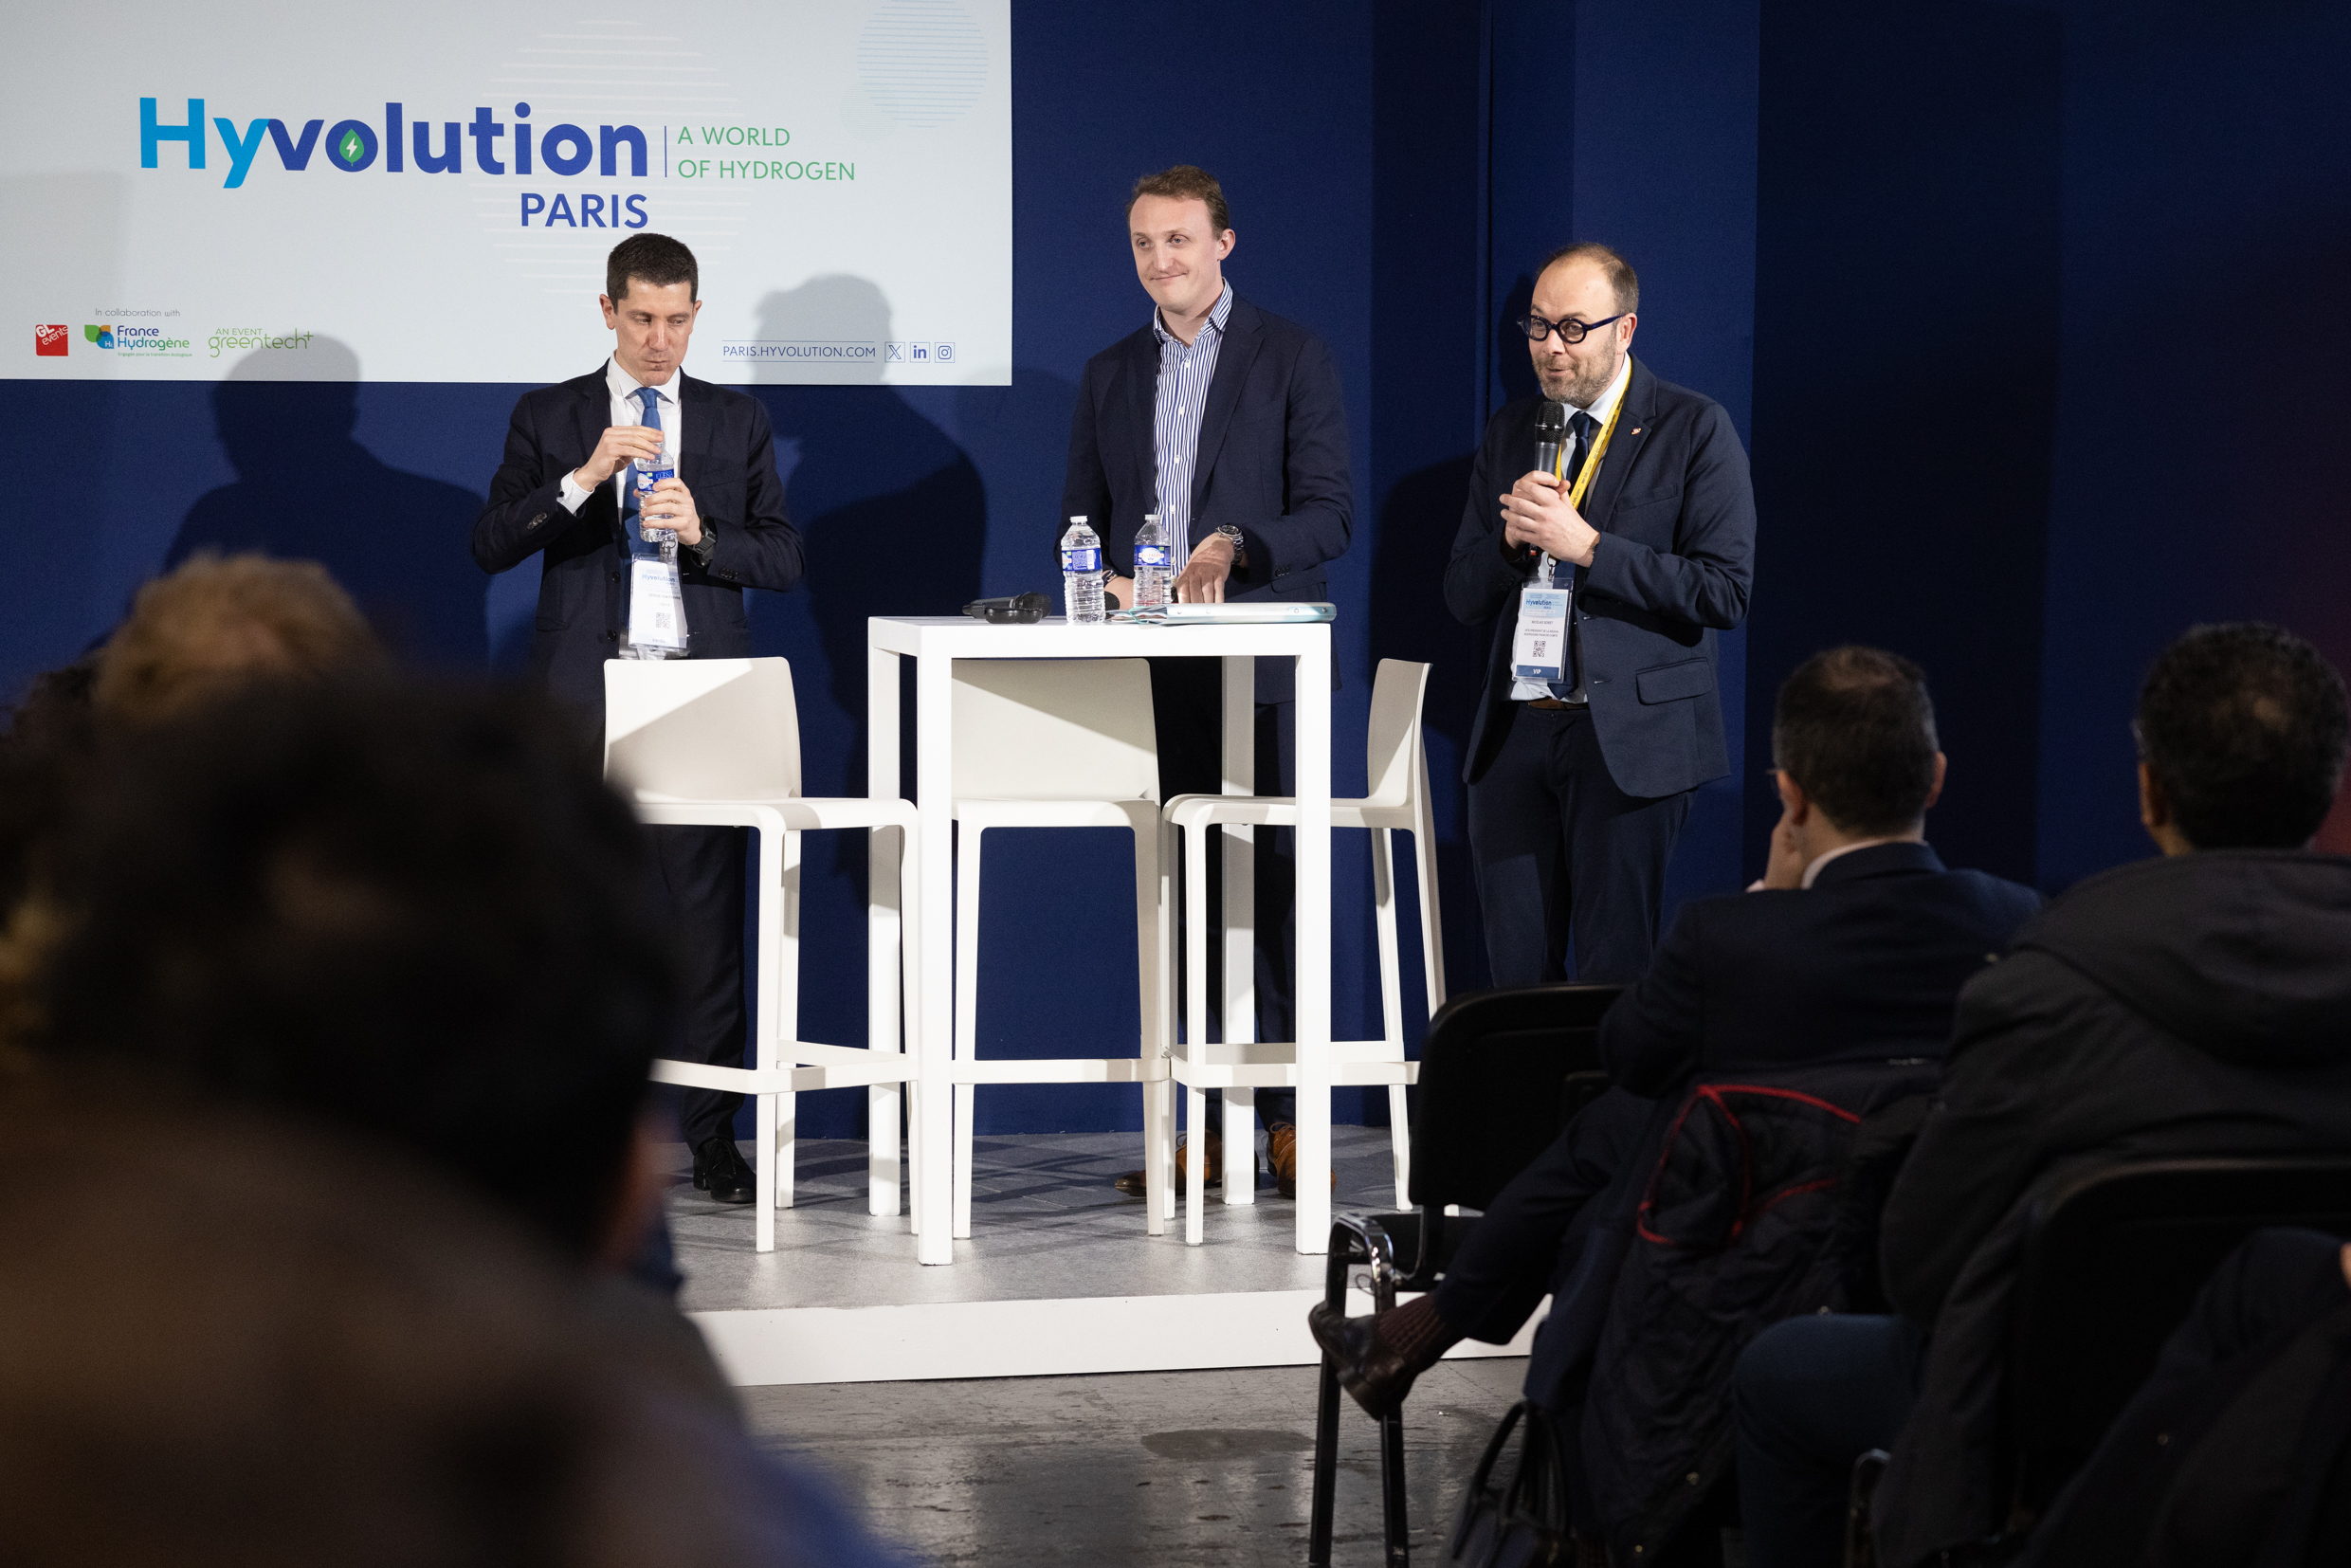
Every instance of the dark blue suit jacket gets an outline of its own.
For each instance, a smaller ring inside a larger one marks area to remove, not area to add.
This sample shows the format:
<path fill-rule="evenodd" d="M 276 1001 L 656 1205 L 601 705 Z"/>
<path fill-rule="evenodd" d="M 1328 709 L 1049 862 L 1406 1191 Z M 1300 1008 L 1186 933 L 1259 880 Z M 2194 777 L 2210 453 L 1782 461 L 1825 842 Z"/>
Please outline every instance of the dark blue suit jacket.
<path fill-rule="evenodd" d="M 1851 850 L 1826 864 L 1809 891 L 1756 891 L 1685 903 L 1648 971 L 1609 1012 L 1602 1025 L 1599 1048 L 1616 1085 L 1644 1097 L 1665 1097 L 1692 1077 L 1911 1058 L 1941 1059 L 1949 1042 L 1957 996 L 1967 979 L 1996 959 L 2042 901 L 2033 890 L 1982 872 L 1948 870 L 1924 844 L 1900 843 Z"/>
<path fill-rule="evenodd" d="M 602 366 L 590 374 L 524 394 L 513 413 L 502 460 L 472 535 L 473 557 L 484 572 L 503 572 L 543 549 L 545 559 L 531 652 L 532 672 L 557 697 L 601 716 L 604 704 L 602 663 L 615 655 L 626 623 L 625 544 L 612 485 L 601 484 L 574 515 L 561 506 L 560 481 L 590 457 L 610 421 L 610 392 Z M 767 410 L 754 397 L 682 375 L 683 432 L 678 470 L 715 545 L 706 568 L 688 550 L 679 552 L 690 651 L 693 658 L 747 658 L 753 649 L 741 592 L 744 586 L 788 592 L 804 571 L 801 538 L 788 520 Z"/>
<path fill-rule="evenodd" d="M 1602 534 L 1591 569 L 1576 569 L 1576 621 L 1592 719 L 1610 775 L 1622 792 L 1646 798 L 1671 795 L 1729 773 L 1715 676 L 1715 631 L 1739 627 L 1747 611 L 1757 521 L 1745 455 L 1727 413 L 1710 399 L 1658 379 L 1635 357 L 1615 433 L 1586 500 L 1585 520 Z M 1495 623 L 1483 697 L 1467 753 L 1463 777 L 1473 784 L 1489 764 L 1512 718 L 1510 662 L 1519 588 L 1531 577 L 1536 556 L 1504 550 L 1499 497 L 1535 466 L 1535 425 L 1542 398 L 1509 403 L 1492 417 L 1479 451 L 1445 584 L 1447 608 L 1465 624 Z"/>
<path fill-rule="evenodd" d="M 1204 408 L 1192 486 L 1191 543 L 1230 522 L 1243 534 L 1248 566 L 1236 569 L 1226 589 L 1229 600 L 1323 601 L 1329 596 L 1323 565 L 1345 552 L 1351 538 L 1352 494 L 1347 435 L 1339 377 L 1327 346 L 1303 327 L 1266 312 L 1236 293 Z M 1158 340 L 1148 325 L 1087 361 L 1074 414 L 1058 540 L 1069 516 L 1085 515 L 1103 539 L 1105 562 L 1120 575 L 1131 575 L 1134 541 L 1144 514 L 1157 510 L 1155 407 L 1159 359 Z M 1258 700 L 1285 702 L 1292 694 L 1294 670 L 1285 663 L 1260 661 Z"/>

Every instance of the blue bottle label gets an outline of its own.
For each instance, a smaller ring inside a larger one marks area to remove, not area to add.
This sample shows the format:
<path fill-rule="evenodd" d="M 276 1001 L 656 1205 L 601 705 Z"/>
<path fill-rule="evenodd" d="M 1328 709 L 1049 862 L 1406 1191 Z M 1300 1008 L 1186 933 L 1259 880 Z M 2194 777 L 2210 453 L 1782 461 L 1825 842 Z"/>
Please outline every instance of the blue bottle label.
<path fill-rule="evenodd" d="M 1139 545 L 1135 548 L 1135 565 L 1139 572 L 1147 567 L 1166 568 L 1172 566 L 1171 552 L 1165 545 Z"/>
<path fill-rule="evenodd" d="M 1077 548 L 1061 550 L 1062 570 L 1066 573 L 1092 573 L 1101 571 L 1101 553 L 1099 547 Z"/>

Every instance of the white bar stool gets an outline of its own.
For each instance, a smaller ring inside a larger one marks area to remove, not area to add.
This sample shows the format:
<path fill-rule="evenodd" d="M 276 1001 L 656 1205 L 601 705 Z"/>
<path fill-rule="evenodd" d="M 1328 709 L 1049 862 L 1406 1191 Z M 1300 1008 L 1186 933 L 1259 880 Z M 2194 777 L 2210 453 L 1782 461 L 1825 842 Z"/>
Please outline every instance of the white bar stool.
<path fill-rule="evenodd" d="M 915 1057 L 901 1048 L 901 1005 L 914 1015 L 916 962 L 902 948 L 918 881 L 909 873 L 917 809 L 902 800 L 803 797 L 794 691 L 786 659 L 607 661 L 605 773 L 649 826 L 749 826 L 759 837 L 754 1067 L 735 1068 L 664 1059 L 653 1064 L 655 1081 L 752 1095 L 756 1103 L 755 1248 L 775 1249 L 775 1209 L 792 1205 L 796 1093 L 850 1086 L 869 1088 L 869 1212 L 884 1216 L 899 1212 L 900 1087 L 916 1077 Z M 876 875 L 869 896 L 868 1044 L 862 1048 L 798 1040 L 800 832 L 865 829 L 896 836 L 897 874 L 892 884 Z"/>
<path fill-rule="evenodd" d="M 1009 1083 L 1137 1083 L 1144 1085 L 1147 1164 L 1156 1149 L 1154 1101 L 1166 1095 L 1160 1035 L 1166 950 L 1156 737 L 1146 660 L 957 660 L 953 665 L 954 794 L 957 873 L 955 969 L 953 1236 L 971 1235 L 974 1116 L 977 1085 Z M 976 1009 L 982 839 L 987 829 L 1112 826 L 1134 834 L 1136 921 L 1139 983 L 1139 1052 L 1135 1058 L 977 1059 Z M 1164 1229 L 1155 1208 L 1146 1218 L 1149 1234 Z"/>
<path fill-rule="evenodd" d="M 1435 838 L 1423 740 L 1422 709 L 1430 665 L 1383 659 L 1376 671 L 1367 731 L 1367 796 L 1332 800 L 1332 826 L 1374 832 L 1373 877 L 1381 975 L 1383 1038 L 1333 1043 L 1334 1085 L 1388 1085 L 1396 1203 L 1406 1205 L 1410 1179 L 1410 1133 L 1405 1086 L 1416 1081 L 1418 1065 L 1404 1058 L 1400 961 L 1393 840 L 1398 830 L 1412 834 L 1417 867 L 1425 987 L 1431 1017 L 1445 1000 Z M 1170 865 L 1176 860 L 1174 835 L 1184 834 L 1187 1035 L 1179 1040 L 1171 999 L 1166 1022 L 1170 1079 L 1188 1089 L 1187 1116 L 1195 1139 L 1204 1123 L 1207 1092 L 1266 1088 L 1297 1085 L 1296 1046 L 1287 1042 L 1206 1042 L 1208 942 L 1205 901 L 1209 828 L 1295 826 L 1296 801 L 1283 797 L 1186 793 L 1167 802 L 1161 813 Z M 1228 1094 L 1226 1203 L 1254 1202 L 1253 1113 Z M 1196 1246 L 1203 1240 L 1207 1160 L 1187 1159 L 1186 1241 Z M 1152 1214 L 1173 1210 L 1173 1171 L 1154 1162 Z M 1173 1128 L 1145 1127 L 1148 1150 L 1171 1147 Z M 1147 1098 L 1146 1114 L 1173 1115 L 1173 1093 Z M 1236 1181 L 1236 1167 L 1250 1174 Z"/>

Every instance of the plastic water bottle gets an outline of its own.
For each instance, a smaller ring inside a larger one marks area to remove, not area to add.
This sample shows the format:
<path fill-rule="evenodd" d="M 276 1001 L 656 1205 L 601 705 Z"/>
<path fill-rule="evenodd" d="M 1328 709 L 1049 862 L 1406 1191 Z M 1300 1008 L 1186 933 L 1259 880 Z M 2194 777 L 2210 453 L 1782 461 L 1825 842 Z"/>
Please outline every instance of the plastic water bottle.
<path fill-rule="evenodd" d="M 1157 513 L 1145 514 L 1134 549 L 1134 575 L 1137 607 L 1163 607 L 1170 602 L 1174 570 L 1173 553 Z"/>
<path fill-rule="evenodd" d="M 634 460 L 641 531 L 646 540 L 662 545 L 664 558 L 674 563 L 677 539 L 675 530 L 647 525 L 646 501 L 655 485 L 675 476 L 676 465 L 675 453 L 665 439 L 664 450 L 657 458 Z"/>
<path fill-rule="evenodd" d="M 1099 624 L 1104 620 L 1101 542 L 1084 516 L 1073 516 L 1060 544 L 1066 619 L 1073 624 Z"/>

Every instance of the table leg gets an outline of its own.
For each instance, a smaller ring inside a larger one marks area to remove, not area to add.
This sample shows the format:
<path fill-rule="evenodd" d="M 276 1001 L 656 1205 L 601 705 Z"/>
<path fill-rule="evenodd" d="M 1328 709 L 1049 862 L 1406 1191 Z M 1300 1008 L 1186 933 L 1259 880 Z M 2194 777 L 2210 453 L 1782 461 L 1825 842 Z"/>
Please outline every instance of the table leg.
<path fill-rule="evenodd" d="M 953 1262 L 952 1184 L 954 1096 L 949 1078 L 953 1025 L 952 660 L 935 656 L 918 659 L 915 675 L 918 732 L 917 801 L 920 823 L 919 924 L 919 1069 L 923 1086 L 917 1135 L 920 1147 L 916 1207 L 920 1223 L 917 1257 L 927 1266 Z"/>
<path fill-rule="evenodd" d="M 1296 677 L 1296 791 L 1298 824 L 1295 833 L 1297 959 L 1295 991 L 1298 1068 L 1296 1250 L 1316 1255 L 1327 1250 L 1330 1215 L 1332 1047 L 1331 998 L 1331 654 L 1327 633 L 1298 658 Z"/>
<path fill-rule="evenodd" d="M 914 846 L 902 846 L 900 829 L 868 830 L 868 1050 L 901 1052 L 912 1048 L 911 1020 L 902 1020 L 901 999 L 912 977 L 913 949 L 907 945 L 913 935 L 903 923 L 902 857 Z M 897 800 L 902 793 L 898 655 L 868 647 L 868 798 Z M 901 1088 L 895 1084 L 869 1086 L 869 1212 L 880 1217 L 898 1214 L 901 1202 L 900 1155 Z"/>
<path fill-rule="evenodd" d="M 1254 830 L 1220 829 L 1223 855 L 1223 1040 L 1229 1043 L 1257 1039 L 1254 987 Z M 1223 662 L 1223 793 L 1230 796 L 1255 793 L 1255 658 L 1227 655 Z M 1252 1090 L 1224 1091 L 1225 1203 L 1253 1204 L 1255 1119 Z M 1205 1018 L 1194 1025 L 1195 1038 L 1205 1038 Z M 1248 1170 L 1248 1179 L 1235 1180 L 1232 1172 Z"/>

